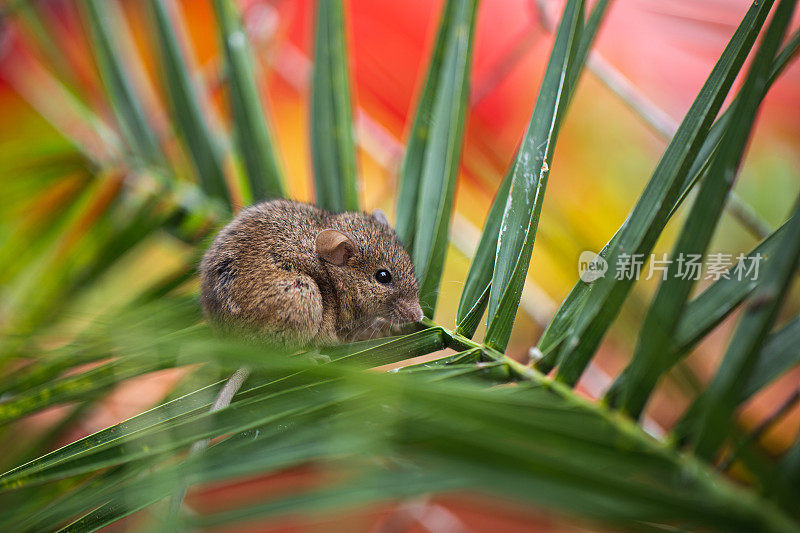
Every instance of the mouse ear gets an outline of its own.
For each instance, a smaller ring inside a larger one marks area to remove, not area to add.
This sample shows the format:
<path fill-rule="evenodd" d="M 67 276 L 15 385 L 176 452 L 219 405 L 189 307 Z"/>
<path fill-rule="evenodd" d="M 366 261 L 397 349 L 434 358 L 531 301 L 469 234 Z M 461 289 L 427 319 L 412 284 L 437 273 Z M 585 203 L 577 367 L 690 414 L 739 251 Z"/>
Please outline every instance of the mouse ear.
<path fill-rule="evenodd" d="M 373 218 L 374 218 L 380 223 L 385 225 L 391 228 L 391 224 L 390 224 L 388 219 L 385 214 L 381 209 L 375 209 L 372 213 Z"/>
<path fill-rule="evenodd" d="M 325 261 L 339 266 L 343 265 L 351 258 L 355 255 L 357 247 L 351 238 L 346 234 L 340 231 L 333 229 L 325 229 L 318 234 L 316 238 L 316 251 L 319 257 Z"/>

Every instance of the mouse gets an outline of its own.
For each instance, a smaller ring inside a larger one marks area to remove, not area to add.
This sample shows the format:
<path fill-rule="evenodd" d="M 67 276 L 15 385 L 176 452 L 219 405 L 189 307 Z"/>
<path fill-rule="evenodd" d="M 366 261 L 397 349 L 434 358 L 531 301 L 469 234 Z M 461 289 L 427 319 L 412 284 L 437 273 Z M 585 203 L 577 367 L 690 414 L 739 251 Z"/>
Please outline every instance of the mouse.
<path fill-rule="evenodd" d="M 412 261 L 383 212 L 378 209 L 371 214 L 353 212 L 331 213 L 311 204 L 276 198 L 245 208 L 218 232 L 200 262 L 201 293 L 200 300 L 205 315 L 215 330 L 271 346 L 287 349 L 311 349 L 389 335 L 406 325 L 424 319 L 418 296 L 419 289 Z M 210 413 L 226 408 L 251 374 L 248 366 L 236 370 L 221 388 L 210 408 Z M 169 516 L 177 517 L 188 487 L 182 482 L 173 494 L 169 506 Z M 192 443 L 188 456 L 197 456 L 208 447 L 210 439 L 203 439 Z"/>
<path fill-rule="evenodd" d="M 399 331 L 404 325 L 422 320 L 423 314 L 418 297 L 419 288 L 412 260 L 382 211 L 331 213 L 312 204 L 276 198 L 244 209 L 218 232 L 201 260 L 200 267 L 202 308 L 210 323 L 220 330 L 288 348 L 321 347 L 386 336 Z"/>

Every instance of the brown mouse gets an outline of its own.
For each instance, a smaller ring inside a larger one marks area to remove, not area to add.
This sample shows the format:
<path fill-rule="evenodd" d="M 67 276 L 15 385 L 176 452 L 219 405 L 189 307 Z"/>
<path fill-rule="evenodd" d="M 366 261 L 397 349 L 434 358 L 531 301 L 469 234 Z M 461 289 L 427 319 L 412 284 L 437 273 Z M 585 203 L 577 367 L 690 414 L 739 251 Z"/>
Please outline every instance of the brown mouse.
<path fill-rule="evenodd" d="M 334 214 L 313 205 L 285 200 L 271 200 L 246 208 L 219 232 L 201 261 L 201 300 L 204 311 L 211 322 L 226 331 L 243 332 L 249 336 L 288 347 L 322 346 L 388 335 L 404 324 L 421 320 L 423 315 L 418 299 L 418 284 L 411 259 L 382 213 L 378 211 L 373 214 L 347 212 Z"/>

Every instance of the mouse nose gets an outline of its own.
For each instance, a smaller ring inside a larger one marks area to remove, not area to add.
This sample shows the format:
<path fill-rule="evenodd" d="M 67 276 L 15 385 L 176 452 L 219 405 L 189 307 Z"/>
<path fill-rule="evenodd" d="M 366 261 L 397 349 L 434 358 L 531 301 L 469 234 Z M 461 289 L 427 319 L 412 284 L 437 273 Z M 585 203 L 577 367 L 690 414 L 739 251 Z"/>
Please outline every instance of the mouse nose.
<path fill-rule="evenodd" d="M 402 319 L 408 322 L 417 322 L 423 319 L 423 312 L 420 305 L 417 301 L 399 300 L 397 303 L 397 308 Z"/>

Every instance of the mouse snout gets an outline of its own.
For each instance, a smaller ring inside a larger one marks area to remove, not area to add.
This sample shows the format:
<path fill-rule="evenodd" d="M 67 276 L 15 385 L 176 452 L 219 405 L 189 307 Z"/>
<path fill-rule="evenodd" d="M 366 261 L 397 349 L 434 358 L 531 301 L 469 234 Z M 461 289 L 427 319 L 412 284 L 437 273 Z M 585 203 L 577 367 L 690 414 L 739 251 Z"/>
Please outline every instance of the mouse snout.
<path fill-rule="evenodd" d="M 395 305 L 399 318 L 404 322 L 417 322 L 423 319 L 423 312 L 418 302 L 414 300 L 408 300 L 402 299 L 397 301 Z"/>

